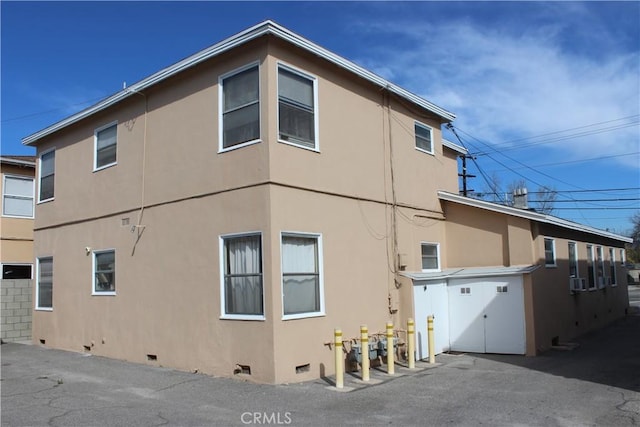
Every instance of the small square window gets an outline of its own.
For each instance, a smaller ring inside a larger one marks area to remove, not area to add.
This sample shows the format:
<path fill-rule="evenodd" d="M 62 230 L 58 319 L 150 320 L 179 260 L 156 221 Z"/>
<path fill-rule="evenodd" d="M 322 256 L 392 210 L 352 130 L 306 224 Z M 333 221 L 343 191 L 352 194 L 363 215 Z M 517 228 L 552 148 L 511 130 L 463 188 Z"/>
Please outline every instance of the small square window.
<path fill-rule="evenodd" d="M 427 243 L 422 243 L 421 248 L 422 271 L 440 271 L 439 252 L 439 244 Z"/>
<path fill-rule="evenodd" d="M 415 131 L 415 137 L 416 149 L 432 154 L 434 153 L 433 146 L 433 135 L 432 128 L 423 124 L 416 122 L 414 127 Z"/>
<path fill-rule="evenodd" d="M 464 287 L 460 288 L 460 293 L 464 295 L 470 295 L 471 293 L 471 288 L 467 287 Z"/>
<path fill-rule="evenodd" d="M 94 259 L 93 266 L 94 273 L 93 288 L 93 295 L 115 295 L 116 288 L 115 265 L 115 250 L 105 250 L 103 251 L 95 251 L 93 254 Z"/>

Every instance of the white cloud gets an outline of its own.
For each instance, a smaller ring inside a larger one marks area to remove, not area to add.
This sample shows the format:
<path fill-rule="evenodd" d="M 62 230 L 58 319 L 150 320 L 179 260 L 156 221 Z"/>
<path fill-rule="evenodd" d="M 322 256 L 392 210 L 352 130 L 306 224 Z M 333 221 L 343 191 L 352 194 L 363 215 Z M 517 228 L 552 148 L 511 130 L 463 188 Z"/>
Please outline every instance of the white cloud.
<path fill-rule="evenodd" d="M 640 84 L 638 53 L 601 52 L 584 48 L 570 52 L 562 48 L 561 35 L 565 29 L 561 24 L 549 25 L 534 28 L 480 27 L 469 21 L 450 22 L 443 25 L 385 23 L 368 29 L 382 33 L 388 42 L 378 44 L 368 52 L 368 59 L 361 61 L 364 65 L 437 104 L 457 114 L 458 118 L 454 124 L 480 139 L 494 143 L 524 138 L 635 115 L 634 119 L 584 129 L 585 132 L 636 121 L 635 126 L 568 139 L 544 147 L 553 147 L 571 159 L 638 151 L 639 142 Z M 626 165 L 638 167 L 638 156 L 618 158 Z M 402 39 L 402 48 L 393 45 L 394 40 Z"/>

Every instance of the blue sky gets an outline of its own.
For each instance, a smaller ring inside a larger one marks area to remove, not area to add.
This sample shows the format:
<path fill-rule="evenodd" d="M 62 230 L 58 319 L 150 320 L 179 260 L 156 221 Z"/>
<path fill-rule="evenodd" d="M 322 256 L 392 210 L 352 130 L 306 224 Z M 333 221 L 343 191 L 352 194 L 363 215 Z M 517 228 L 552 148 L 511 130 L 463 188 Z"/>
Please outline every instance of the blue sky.
<path fill-rule="evenodd" d="M 500 195 L 517 181 L 525 180 L 530 192 L 546 185 L 559 191 L 554 215 L 621 234 L 631 229 L 630 217 L 640 210 L 640 2 L 209 2 L 1 2 L 1 82 L 2 154 L 34 154 L 33 148 L 21 146 L 21 139 L 120 90 L 124 82 L 133 83 L 177 61 L 265 19 L 271 19 L 326 48 L 353 61 L 458 115 L 454 125 L 465 146 L 477 157 L 469 172 L 478 176 L 468 184 L 478 192 L 492 192 L 486 181 L 497 183 Z M 454 135 L 446 131 L 445 137 L 460 144 Z"/>

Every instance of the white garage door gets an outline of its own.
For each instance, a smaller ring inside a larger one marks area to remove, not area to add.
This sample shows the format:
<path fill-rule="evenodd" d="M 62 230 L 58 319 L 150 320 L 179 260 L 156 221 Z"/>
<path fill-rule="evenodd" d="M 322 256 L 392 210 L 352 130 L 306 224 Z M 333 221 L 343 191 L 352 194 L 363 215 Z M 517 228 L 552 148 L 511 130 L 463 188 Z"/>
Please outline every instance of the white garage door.
<path fill-rule="evenodd" d="M 524 298 L 522 276 L 496 277 L 459 279 L 451 279 L 449 283 L 449 325 L 451 350 L 468 352 L 487 353 L 525 354 L 525 333 Z"/>
<path fill-rule="evenodd" d="M 414 282 L 414 306 L 416 333 L 415 337 L 416 343 L 417 360 L 429 358 L 427 332 L 427 318 L 430 314 L 434 316 L 434 343 L 435 345 L 434 354 L 438 354 L 449 350 L 448 299 L 448 295 L 446 283 L 443 279 L 438 281 L 418 281 Z"/>

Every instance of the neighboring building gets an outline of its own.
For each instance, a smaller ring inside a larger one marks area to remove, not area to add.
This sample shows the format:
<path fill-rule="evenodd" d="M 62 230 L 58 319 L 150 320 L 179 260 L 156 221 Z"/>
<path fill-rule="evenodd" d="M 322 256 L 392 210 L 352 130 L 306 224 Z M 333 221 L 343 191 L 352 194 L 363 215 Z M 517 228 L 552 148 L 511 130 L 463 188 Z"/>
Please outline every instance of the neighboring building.
<path fill-rule="evenodd" d="M 515 211 L 465 204 L 467 199 L 458 197 L 457 157 L 467 150 L 442 139 L 441 126 L 456 116 L 268 20 L 200 52 L 149 77 L 83 111 L 22 140 L 37 148 L 39 160 L 36 226 L 37 285 L 35 290 L 34 341 L 53 347 L 219 375 L 248 374 L 256 381 L 274 383 L 301 381 L 333 374 L 333 351 L 324 343 L 331 341 L 333 328 L 341 327 L 346 338 L 357 337 L 360 324 L 367 324 L 371 332 L 381 331 L 388 320 L 402 328 L 408 317 L 422 318 L 427 309 L 418 290 L 429 289 L 430 273 L 449 272 L 451 268 L 488 267 L 493 276 L 510 274 L 522 283 L 526 330 L 526 354 L 548 347 L 545 341 L 550 334 L 565 340 L 597 324 L 592 322 L 572 329 L 561 325 L 541 325 L 536 316 L 546 303 L 531 298 L 564 295 L 559 304 L 579 304 L 616 296 L 609 315 L 597 322 L 623 315 L 625 282 L 576 297 L 569 294 L 569 274 L 559 262 L 556 279 L 539 268 L 543 235 L 554 238 L 558 248 L 568 229 L 576 233 L 577 242 L 605 243 L 617 252 L 626 238 L 580 226 L 572 230 L 566 223 L 516 216 Z M 537 285 L 537 277 L 558 282 Z"/>
<path fill-rule="evenodd" d="M 0 161 L 1 195 L 0 238 L 1 294 L 0 301 L 1 337 L 2 341 L 11 341 L 29 339 L 31 335 L 32 290 L 31 281 L 33 275 L 34 253 L 33 243 L 35 156 L 1 156 Z"/>

